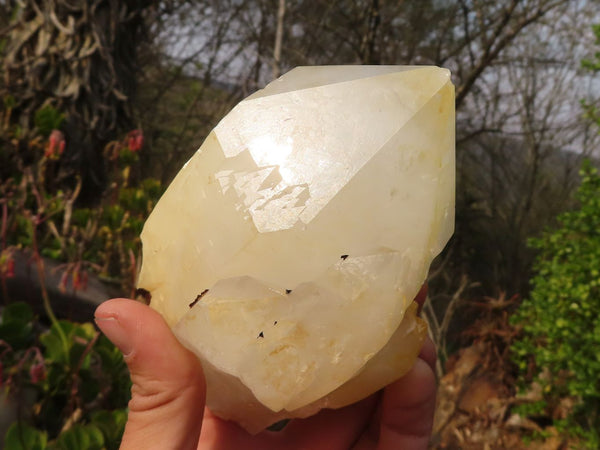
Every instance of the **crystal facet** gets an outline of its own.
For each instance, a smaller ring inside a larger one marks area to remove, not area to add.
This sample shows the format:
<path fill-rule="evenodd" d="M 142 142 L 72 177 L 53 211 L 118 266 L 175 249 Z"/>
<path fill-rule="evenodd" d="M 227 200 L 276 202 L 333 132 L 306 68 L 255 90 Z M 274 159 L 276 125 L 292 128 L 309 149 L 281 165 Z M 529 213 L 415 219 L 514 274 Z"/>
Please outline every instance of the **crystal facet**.
<path fill-rule="evenodd" d="M 197 152 L 175 178 L 146 223 L 142 235 L 144 254 L 138 286 L 151 292 L 151 306 L 161 313 L 178 338 L 201 359 L 207 380 L 207 402 L 212 411 L 255 432 L 282 418 L 309 416 L 324 407 L 338 408 L 363 398 L 403 375 L 413 365 L 425 335 L 425 326 L 416 316 L 416 306 L 412 301 L 426 277 L 429 265 L 451 236 L 454 223 L 454 91 L 448 70 L 432 67 L 361 66 L 298 67 L 241 102 L 217 125 Z"/>

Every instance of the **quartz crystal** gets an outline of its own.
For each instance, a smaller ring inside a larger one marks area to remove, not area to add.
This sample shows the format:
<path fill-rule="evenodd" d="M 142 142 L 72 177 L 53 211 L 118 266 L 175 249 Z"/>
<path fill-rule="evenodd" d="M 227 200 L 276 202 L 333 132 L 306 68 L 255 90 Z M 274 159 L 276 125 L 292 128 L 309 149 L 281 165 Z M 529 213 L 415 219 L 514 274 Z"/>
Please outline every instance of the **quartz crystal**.
<path fill-rule="evenodd" d="M 415 297 L 426 277 L 429 265 L 451 236 L 454 224 L 454 90 L 448 70 L 435 67 L 365 66 L 298 67 L 241 102 L 214 128 L 198 151 L 180 171 L 148 219 L 143 232 L 143 262 L 138 285 L 151 293 L 151 306 L 161 313 L 180 341 L 201 359 L 207 380 L 207 404 L 214 413 L 256 432 L 283 418 L 306 417 L 325 407 L 338 408 L 366 397 L 406 373 L 414 363 L 427 330 L 416 314 Z"/>

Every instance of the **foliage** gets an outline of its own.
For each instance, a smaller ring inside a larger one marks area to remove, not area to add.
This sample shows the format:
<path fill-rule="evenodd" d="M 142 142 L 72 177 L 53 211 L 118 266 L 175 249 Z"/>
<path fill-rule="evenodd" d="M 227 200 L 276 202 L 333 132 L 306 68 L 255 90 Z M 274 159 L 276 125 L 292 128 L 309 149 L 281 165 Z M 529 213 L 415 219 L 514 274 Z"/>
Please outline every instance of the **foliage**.
<path fill-rule="evenodd" d="M 34 121 L 35 126 L 41 135 L 47 137 L 51 134 L 54 129 L 58 130 L 63 124 L 65 117 L 64 115 L 50 105 L 45 105 L 35 112 Z"/>
<path fill-rule="evenodd" d="M 128 400 L 130 383 L 125 363 L 119 350 L 95 329 L 91 323 L 78 324 L 63 320 L 56 323 L 48 330 L 39 334 L 40 325 L 29 306 L 23 303 L 12 303 L 5 307 L 0 318 L 0 349 L 2 364 L 2 377 L 0 384 L 9 397 L 18 398 L 25 391 L 33 394 L 33 404 L 29 406 L 31 417 L 27 420 L 23 418 L 13 424 L 4 438 L 4 447 L 12 449 L 118 449 L 126 418 L 125 408 Z M 66 334 L 66 341 L 61 337 Z"/>
<path fill-rule="evenodd" d="M 0 182 L 1 229 L 0 254 L 0 280 L 3 284 L 9 275 L 9 264 L 15 249 L 30 249 L 36 254 L 63 262 L 63 276 L 60 288 L 64 290 L 70 286 L 75 291 L 85 288 L 90 271 L 106 279 L 111 279 L 121 284 L 124 292 L 132 293 L 137 271 L 137 258 L 140 248 L 139 236 L 145 219 L 162 193 L 161 182 L 151 178 L 140 179 L 139 171 L 139 154 L 144 144 L 142 130 L 133 130 L 121 141 L 109 142 L 102 155 L 110 177 L 110 183 L 100 198 L 100 203 L 90 207 L 77 206 L 81 185 L 80 177 L 70 177 L 61 183 L 56 181 L 56 168 L 63 156 L 65 137 L 59 129 L 49 127 L 61 124 L 63 115 L 46 105 L 36 113 L 39 133 L 27 142 L 27 151 L 12 153 L 15 167 L 21 168 Z"/>
<path fill-rule="evenodd" d="M 600 109 L 596 103 L 587 101 L 583 101 L 582 104 L 584 108 L 586 118 L 590 120 L 595 122 L 600 125 Z M 582 67 L 590 71 L 595 72 L 600 71 L 600 51 L 594 52 L 593 59 L 584 59 L 582 62 Z M 600 45 L 600 24 L 592 26 L 593 30 L 596 39 L 596 45 Z"/>
<path fill-rule="evenodd" d="M 582 66 L 587 69 L 593 71 L 600 71 L 600 51 L 596 51 L 592 59 L 584 59 L 582 62 Z M 600 46 L 600 23 L 592 27 L 593 32 L 596 38 L 596 44 Z"/>
<path fill-rule="evenodd" d="M 581 171 L 582 182 L 576 197 L 580 205 L 578 209 L 559 215 L 559 228 L 547 231 L 540 239 L 531 240 L 531 245 L 540 251 L 534 267 L 536 274 L 532 281 L 533 287 L 529 298 L 525 300 L 513 318 L 513 323 L 522 328 L 522 334 L 519 340 L 513 344 L 514 357 L 520 369 L 522 383 L 534 380 L 542 386 L 544 405 L 551 410 L 557 407 L 562 398 L 572 398 L 576 403 L 566 422 L 568 431 L 585 435 L 593 449 L 599 441 L 600 419 L 600 364 L 597 351 L 600 347 L 600 318 L 597 313 L 600 308 L 600 174 L 588 161 Z"/>

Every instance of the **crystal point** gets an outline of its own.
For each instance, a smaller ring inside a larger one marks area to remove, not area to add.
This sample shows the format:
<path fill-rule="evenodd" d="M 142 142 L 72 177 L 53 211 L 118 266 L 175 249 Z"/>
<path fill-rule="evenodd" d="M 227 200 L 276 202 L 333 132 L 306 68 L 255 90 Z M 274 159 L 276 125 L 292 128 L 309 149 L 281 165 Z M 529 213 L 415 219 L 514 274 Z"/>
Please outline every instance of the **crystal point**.
<path fill-rule="evenodd" d="M 412 300 L 424 281 L 431 262 L 452 235 L 454 223 L 454 91 L 448 70 L 435 67 L 361 66 L 298 67 L 238 104 L 218 125 L 176 177 L 149 218 L 142 234 L 144 257 L 138 285 L 152 293 L 151 306 L 162 314 L 179 339 L 201 359 L 207 379 L 207 402 L 212 411 L 255 432 L 282 418 L 309 416 L 324 407 L 337 408 L 361 399 L 402 376 L 413 364 L 426 333 Z"/>

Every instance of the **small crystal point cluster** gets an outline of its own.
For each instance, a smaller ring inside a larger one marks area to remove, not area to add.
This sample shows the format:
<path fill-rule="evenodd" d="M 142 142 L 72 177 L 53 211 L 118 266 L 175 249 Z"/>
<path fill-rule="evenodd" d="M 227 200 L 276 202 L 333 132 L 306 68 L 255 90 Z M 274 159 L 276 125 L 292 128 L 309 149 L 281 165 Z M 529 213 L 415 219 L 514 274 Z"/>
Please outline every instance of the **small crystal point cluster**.
<path fill-rule="evenodd" d="M 413 299 L 425 279 L 431 260 L 440 252 L 454 230 L 454 90 L 448 70 L 435 67 L 397 66 L 328 66 L 296 68 L 241 102 L 219 123 L 173 181 L 147 221 L 143 233 L 143 262 L 138 285 L 151 294 L 151 306 L 161 313 L 178 338 L 201 359 L 207 380 L 207 403 L 213 412 L 255 433 L 283 418 L 310 416 L 323 407 L 338 408 L 359 400 L 402 376 L 414 363 L 427 330 L 418 317 Z"/>

